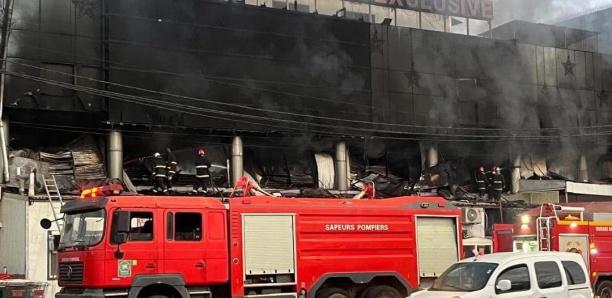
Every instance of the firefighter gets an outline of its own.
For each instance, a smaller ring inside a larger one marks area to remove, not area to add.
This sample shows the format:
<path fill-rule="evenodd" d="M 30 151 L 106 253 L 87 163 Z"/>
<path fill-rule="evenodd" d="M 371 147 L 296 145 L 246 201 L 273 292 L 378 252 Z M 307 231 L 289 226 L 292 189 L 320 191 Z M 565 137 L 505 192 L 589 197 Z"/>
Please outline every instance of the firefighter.
<path fill-rule="evenodd" d="M 501 175 L 500 168 L 498 167 L 493 167 L 492 171 L 493 189 L 492 194 L 493 192 L 493 199 L 497 201 L 501 200 L 501 194 L 505 186 L 505 183 L 503 175 Z"/>
<path fill-rule="evenodd" d="M 194 185 L 193 192 L 196 193 L 198 192 L 205 193 L 207 192 L 207 187 L 209 183 L 210 177 L 210 169 L 209 171 L 211 165 L 210 160 L 206 157 L 204 149 L 198 149 L 198 156 L 195 163 L 196 167 L 196 181 Z M 202 188 L 202 190 L 199 189 Z"/>
<path fill-rule="evenodd" d="M 167 189 L 165 183 L 167 176 L 167 168 L 165 163 L 160 153 L 156 152 L 154 155 L 154 160 L 153 183 L 153 192 L 156 193 L 158 192 L 158 187 L 163 193 L 167 193 Z"/>
<path fill-rule="evenodd" d="M 166 160 L 165 160 L 168 173 L 167 174 L 167 182 L 168 190 L 171 191 L 172 189 L 172 182 L 175 177 L 176 177 L 177 171 L 177 160 L 175 155 L 171 150 L 170 148 L 166 148 Z"/>
<path fill-rule="evenodd" d="M 485 168 L 481 166 L 475 176 L 478 189 L 479 197 L 483 198 L 486 192 L 487 186 L 487 178 L 484 169 Z"/>

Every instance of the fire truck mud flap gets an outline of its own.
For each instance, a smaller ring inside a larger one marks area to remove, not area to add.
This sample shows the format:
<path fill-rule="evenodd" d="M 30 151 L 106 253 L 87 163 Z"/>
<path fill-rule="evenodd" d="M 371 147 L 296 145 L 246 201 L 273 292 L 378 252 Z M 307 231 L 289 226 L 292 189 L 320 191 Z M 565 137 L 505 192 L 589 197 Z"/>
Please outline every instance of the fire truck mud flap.
<path fill-rule="evenodd" d="M 397 279 L 405 288 L 408 294 L 413 293 L 416 289 L 412 288 L 406 280 L 400 275 L 396 272 L 370 272 L 366 273 L 336 273 L 326 274 L 321 277 L 317 282 L 313 284 L 308 294 L 308 298 L 315 298 L 316 292 L 324 285 L 326 281 L 332 278 L 348 278 L 356 284 L 366 284 L 370 282 L 377 277 L 393 277 Z"/>
<path fill-rule="evenodd" d="M 158 275 L 143 275 L 135 276 L 132 282 L 132 285 L 127 298 L 138 298 L 140 295 L 142 290 L 151 285 L 160 286 L 166 286 L 177 291 L 181 296 L 181 298 L 188 298 L 189 294 L 185 286 L 184 278 L 180 275 L 160 274 Z M 157 295 L 161 295 L 164 293 L 154 293 Z"/>

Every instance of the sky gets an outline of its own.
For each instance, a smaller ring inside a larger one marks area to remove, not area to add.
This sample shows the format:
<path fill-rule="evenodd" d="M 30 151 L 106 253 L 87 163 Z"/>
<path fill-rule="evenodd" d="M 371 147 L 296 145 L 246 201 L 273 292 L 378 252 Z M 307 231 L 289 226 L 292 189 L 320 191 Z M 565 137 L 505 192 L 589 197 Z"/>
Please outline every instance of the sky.
<path fill-rule="evenodd" d="M 491 26 L 495 27 L 507 23 L 514 20 L 519 20 L 537 23 L 555 23 L 564 19 L 568 18 L 603 7 L 612 6 L 612 0 L 493 0 L 494 6 L 494 19 Z M 470 35 L 476 35 L 488 30 L 488 25 L 484 22 L 476 20 L 470 20 Z M 453 27 L 453 33 L 465 32 L 466 28 L 464 23 Z"/>

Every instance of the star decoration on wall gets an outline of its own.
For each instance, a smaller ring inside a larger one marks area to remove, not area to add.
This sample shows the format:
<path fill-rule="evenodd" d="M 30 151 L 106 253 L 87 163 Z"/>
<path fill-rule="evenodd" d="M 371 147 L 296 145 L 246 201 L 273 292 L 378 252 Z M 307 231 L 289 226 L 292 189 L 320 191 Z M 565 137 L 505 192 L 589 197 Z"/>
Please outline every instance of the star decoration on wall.
<path fill-rule="evenodd" d="M 574 68 L 576 64 L 571 62 L 569 54 L 567 57 L 567 61 L 563 63 L 562 64 L 565 69 L 565 76 L 567 76 L 569 74 L 575 75 L 573 71 L 573 67 Z"/>
<path fill-rule="evenodd" d="M 419 88 L 421 88 L 419 83 L 420 75 L 415 71 L 414 66 L 414 62 L 412 62 L 411 65 L 411 71 L 404 74 L 408 80 L 408 85 L 410 86 L 414 85 Z"/>
<path fill-rule="evenodd" d="M 94 18 L 96 13 L 96 9 L 99 1 L 97 0 L 72 0 L 72 2 L 75 7 L 77 11 L 77 17 L 81 17 L 85 15 L 90 16 L 88 17 Z"/>
<path fill-rule="evenodd" d="M 603 102 L 603 101 L 607 101 L 608 97 L 609 99 L 609 94 L 607 94 L 603 88 L 602 88 L 601 92 L 597 93 L 596 96 L 599 100 Z"/>
<path fill-rule="evenodd" d="M 382 53 L 383 48 L 382 47 L 384 43 L 384 40 L 378 38 L 378 33 L 376 29 L 375 30 L 373 36 L 371 40 L 371 44 L 372 52 L 377 52 Z"/>

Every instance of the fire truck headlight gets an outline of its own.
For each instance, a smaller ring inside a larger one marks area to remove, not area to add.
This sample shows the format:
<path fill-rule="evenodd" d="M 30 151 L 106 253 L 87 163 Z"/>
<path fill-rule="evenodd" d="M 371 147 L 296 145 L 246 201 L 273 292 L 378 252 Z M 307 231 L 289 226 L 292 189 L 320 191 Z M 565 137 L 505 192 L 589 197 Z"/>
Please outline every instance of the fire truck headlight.
<path fill-rule="evenodd" d="M 523 224 L 528 224 L 530 221 L 530 216 L 526 215 L 523 215 L 521 218 L 522 225 Z"/>
<path fill-rule="evenodd" d="M 599 251 L 595 248 L 592 248 L 590 251 L 591 254 L 597 254 L 598 252 Z"/>
<path fill-rule="evenodd" d="M 577 227 L 577 223 L 573 222 L 570 224 L 571 229 L 572 228 L 573 228 Z"/>

